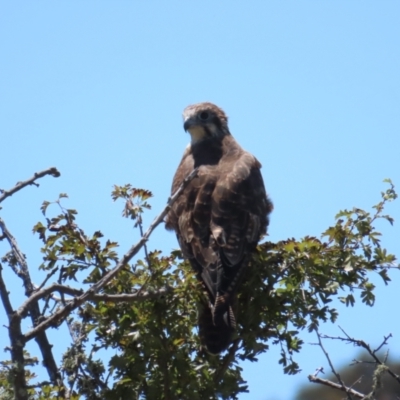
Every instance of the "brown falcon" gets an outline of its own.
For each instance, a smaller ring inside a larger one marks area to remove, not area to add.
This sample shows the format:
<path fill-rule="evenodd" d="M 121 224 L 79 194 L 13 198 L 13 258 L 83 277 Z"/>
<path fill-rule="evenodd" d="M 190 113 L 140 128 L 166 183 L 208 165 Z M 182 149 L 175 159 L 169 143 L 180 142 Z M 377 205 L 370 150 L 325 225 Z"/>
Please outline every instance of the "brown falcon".
<path fill-rule="evenodd" d="M 175 231 L 184 257 L 188 259 L 199 279 L 203 282 L 209 298 L 209 304 L 205 305 L 199 316 L 199 325 L 201 341 L 211 353 L 218 353 L 227 348 L 236 325 L 232 304 L 245 269 L 261 235 L 265 234 L 268 224 L 268 216 L 272 209 L 272 204 L 267 196 L 260 171 L 261 165 L 255 157 L 241 148 L 229 131 L 227 117 L 223 110 L 211 103 L 206 102 L 188 106 L 183 112 L 184 128 L 191 136 L 191 142 L 186 149 L 173 180 L 172 193 L 176 191 L 183 181 L 194 169 L 198 167 L 198 174 L 187 186 L 173 205 L 166 218 L 166 228 Z"/>

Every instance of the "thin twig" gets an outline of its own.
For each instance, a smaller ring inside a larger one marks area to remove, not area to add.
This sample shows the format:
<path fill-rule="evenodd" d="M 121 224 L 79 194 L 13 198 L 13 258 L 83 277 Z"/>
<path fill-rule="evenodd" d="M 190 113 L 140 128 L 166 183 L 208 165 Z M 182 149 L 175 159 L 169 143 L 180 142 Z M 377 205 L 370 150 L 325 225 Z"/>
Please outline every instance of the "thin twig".
<path fill-rule="evenodd" d="M 50 295 L 50 296 L 45 299 L 44 298 L 44 303 L 41 314 L 41 317 L 45 317 L 47 309 L 50 307 L 50 300 L 52 299 L 54 300 L 52 295 Z"/>
<path fill-rule="evenodd" d="M 311 375 L 316 377 L 319 373 L 325 374 L 324 373 L 324 368 L 322 367 L 317 368 L 316 371 Z"/>
<path fill-rule="evenodd" d="M 35 184 L 34 185 L 38 186 L 39 185 L 35 183 L 36 180 L 41 178 L 47 175 L 51 175 L 54 177 L 60 177 L 60 172 L 54 167 L 52 167 L 47 169 L 40 172 L 34 174 L 34 176 L 25 181 L 19 182 L 12 188 L 8 190 L 3 190 L 1 195 L 0 196 L 0 203 L 6 199 L 6 198 L 11 196 L 18 191 L 29 185 Z"/>
<path fill-rule="evenodd" d="M 389 349 L 388 349 L 385 354 L 383 363 L 386 364 L 386 363 L 388 359 L 389 353 Z"/>
<path fill-rule="evenodd" d="M 150 259 L 146 243 L 143 245 L 144 249 L 145 256 L 150 272 L 152 271 L 152 268 Z M 137 226 L 139 227 L 139 231 L 142 238 L 143 236 L 143 229 L 142 218 L 140 214 L 139 214 L 137 218 Z"/>
<path fill-rule="evenodd" d="M 214 377 L 214 381 L 217 385 L 218 384 L 228 368 L 230 364 L 234 361 L 236 353 L 239 347 L 241 340 L 240 338 L 237 338 L 233 343 L 228 352 L 224 358 L 222 363 L 220 367 L 216 372 Z"/>
<path fill-rule="evenodd" d="M 34 285 L 35 286 L 35 290 L 38 291 L 42 289 L 50 278 L 58 271 L 58 267 L 55 268 L 49 272 L 43 282 L 37 287 Z"/>
<path fill-rule="evenodd" d="M 385 344 L 387 344 L 387 340 L 393 335 L 389 334 L 388 336 L 384 336 L 384 340 L 382 344 L 376 349 L 372 350 L 368 344 L 362 340 L 359 340 L 352 338 L 339 326 L 339 327 L 346 336 L 348 341 L 357 345 L 358 346 L 363 348 L 367 350 L 367 351 L 375 361 L 375 362 L 380 365 L 384 365 L 388 368 L 386 370 L 388 374 L 392 376 L 396 381 L 400 383 L 400 376 L 396 374 L 388 367 L 376 356 L 376 352 Z"/>
<path fill-rule="evenodd" d="M 71 323 L 72 318 L 67 318 L 66 321 L 67 326 L 74 345 L 72 351 L 74 351 L 75 355 L 74 365 L 73 369 L 74 369 L 73 377 L 69 377 L 68 382 L 69 380 L 69 392 L 73 394 L 73 389 L 76 382 L 78 378 L 78 371 L 80 363 L 86 361 L 86 357 L 83 355 L 82 348 L 82 344 L 81 337 L 77 337 L 75 334 L 74 329 Z M 81 360 L 79 360 L 80 356 L 83 356 Z"/>
<path fill-rule="evenodd" d="M 325 349 L 322 343 L 321 337 L 318 330 L 316 330 L 316 332 L 318 339 L 319 346 L 320 346 L 330 366 L 331 370 L 338 380 L 343 391 L 346 392 L 348 400 L 352 400 L 349 390 L 345 385 L 341 378 L 339 373 L 337 373 L 332 363 L 328 353 Z"/>
<path fill-rule="evenodd" d="M 334 337 L 326 335 L 321 335 L 322 338 L 344 341 L 366 349 L 371 356 L 374 360 L 373 362 L 363 361 L 363 363 L 373 363 L 381 365 L 385 365 L 387 368 L 386 370 L 388 374 L 392 376 L 396 381 L 400 383 L 400 376 L 396 374 L 385 364 L 376 356 L 376 352 L 378 352 L 383 346 L 388 344 L 388 339 L 392 337 L 392 334 L 385 336 L 383 342 L 373 351 L 368 344 L 362 340 L 355 339 L 349 336 L 344 330 L 344 329 L 339 326 L 339 329 L 343 332 L 346 337 Z M 353 363 L 360 363 L 362 362 L 353 359 Z M 385 356 L 385 362 L 387 357 Z"/>
<path fill-rule="evenodd" d="M 198 170 L 196 169 L 187 176 L 178 189 L 168 200 L 166 207 L 163 210 L 153 221 L 141 239 L 134 245 L 133 245 L 112 270 L 108 272 L 105 276 L 80 296 L 75 298 L 64 307 L 39 324 L 33 329 L 25 334 L 25 342 L 28 342 L 50 326 L 65 319 L 72 311 L 88 300 L 90 300 L 93 295 L 97 293 L 109 282 L 115 277 L 118 273 L 140 250 L 148 240 L 151 234 L 158 225 L 162 222 L 172 206 L 189 182 L 196 176 L 197 176 Z"/>
<path fill-rule="evenodd" d="M 374 354 L 378 352 L 383 346 L 388 344 L 388 338 L 389 340 L 392 336 L 391 332 L 388 336 L 384 336 L 384 339 L 382 343 L 374 350 L 373 351 Z"/>
<path fill-rule="evenodd" d="M 349 365 L 351 366 L 359 364 L 371 364 L 375 365 L 377 363 L 374 361 L 366 361 L 362 360 L 362 361 L 354 359 L 353 359 L 351 363 Z"/>

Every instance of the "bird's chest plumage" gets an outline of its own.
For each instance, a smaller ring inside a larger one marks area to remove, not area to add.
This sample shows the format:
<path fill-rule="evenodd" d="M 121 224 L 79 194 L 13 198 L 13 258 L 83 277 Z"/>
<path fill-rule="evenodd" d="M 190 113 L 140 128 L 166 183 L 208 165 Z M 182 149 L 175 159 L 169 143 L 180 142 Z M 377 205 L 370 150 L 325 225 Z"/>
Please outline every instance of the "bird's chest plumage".
<path fill-rule="evenodd" d="M 211 139 L 207 139 L 193 145 L 191 151 L 195 168 L 199 167 L 203 165 L 208 166 L 217 165 L 220 161 L 223 155 L 223 149 L 222 142 L 218 140 Z"/>

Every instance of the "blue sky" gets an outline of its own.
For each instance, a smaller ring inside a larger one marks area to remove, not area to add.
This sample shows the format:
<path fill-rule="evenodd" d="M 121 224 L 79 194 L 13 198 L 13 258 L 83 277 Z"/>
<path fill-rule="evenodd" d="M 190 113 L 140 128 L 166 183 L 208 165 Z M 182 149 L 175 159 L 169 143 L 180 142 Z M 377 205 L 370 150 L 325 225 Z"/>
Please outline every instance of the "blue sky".
<path fill-rule="evenodd" d="M 58 179 L 44 178 L 39 188 L 29 187 L 6 201 L 0 213 L 17 239 L 33 270 L 40 264 L 39 240 L 31 234 L 31 227 L 42 218 L 39 208 L 42 200 L 54 200 L 61 191 L 70 194 L 64 205 L 79 210 L 78 221 L 88 233 L 101 228 L 105 236 L 120 242 L 122 253 L 139 237 L 130 222 L 121 218 L 121 204 L 113 203 L 110 196 L 112 185 L 128 183 L 151 190 L 155 196 L 144 222 L 149 223 L 162 208 L 168 196 L 172 177 L 189 138 L 182 128 L 181 111 L 190 103 L 212 100 L 227 112 L 232 133 L 242 146 L 256 155 L 263 165 L 263 175 L 267 189 L 275 204 L 270 227 L 270 240 L 319 234 L 333 223 L 337 210 L 354 207 L 367 208 L 379 201 L 380 192 L 386 188 L 382 180 L 387 177 L 400 186 L 400 2 L 340 1 L 232 2 L 126 1 L 112 2 L 88 0 L 84 2 L 56 2 L 0 1 L 0 157 L 2 168 L 0 187 L 7 188 L 49 166 L 56 166 L 62 174 Z M 250 384 L 250 394 L 241 396 L 243 400 L 284 400 L 292 398 L 300 384 L 319 366 L 328 367 L 320 349 L 307 345 L 297 359 L 304 371 L 295 377 L 284 376 L 278 363 L 278 349 L 272 349 L 261 357 L 258 364 L 244 364 L 244 376 Z M 392 357 L 400 354 L 400 323 L 392 318 L 398 302 L 399 271 L 392 271 L 393 283 L 386 287 L 377 279 L 377 303 L 372 309 L 358 303 L 353 309 L 340 308 L 339 324 L 351 334 L 377 345 L 385 334 L 393 332 L 390 348 Z M 383 244 L 399 257 L 400 207 L 395 201 L 387 210 L 396 220 L 394 228 L 382 223 Z M 149 247 L 167 251 L 178 246 L 173 235 L 159 226 Z M 334 362 L 339 366 L 355 357 L 355 348 L 328 343 Z M 338 327 L 328 324 L 321 330 L 327 333 L 339 335 Z M 0 335 L 0 345 L 4 348 L 6 333 L 5 329 Z M 0 311 L 0 325 L 5 325 L 5 315 Z M 303 334 L 306 343 L 316 339 Z M 60 333 L 56 331 L 52 340 L 60 340 Z M 2 255 L 7 247 L 1 242 L 0 248 Z M 40 273 L 34 273 L 38 283 L 42 279 Z M 23 299 L 14 297 L 16 307 Z M 20 283 L 15 280 L 15 290 L 20 290 Z"/>

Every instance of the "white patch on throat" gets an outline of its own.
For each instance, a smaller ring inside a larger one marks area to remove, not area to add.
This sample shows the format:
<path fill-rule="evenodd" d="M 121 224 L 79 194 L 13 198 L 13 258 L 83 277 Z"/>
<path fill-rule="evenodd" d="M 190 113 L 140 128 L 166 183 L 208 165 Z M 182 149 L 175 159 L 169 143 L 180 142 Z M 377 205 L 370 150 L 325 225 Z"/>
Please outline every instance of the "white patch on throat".
<path fill-rule="evenodd" d="M 201 126 L 194 126 L 189 129 L 188 130 L 191 136 L 191 143 L 193 144 L 205 138 L 207 135 L 203 127 Z"/>

